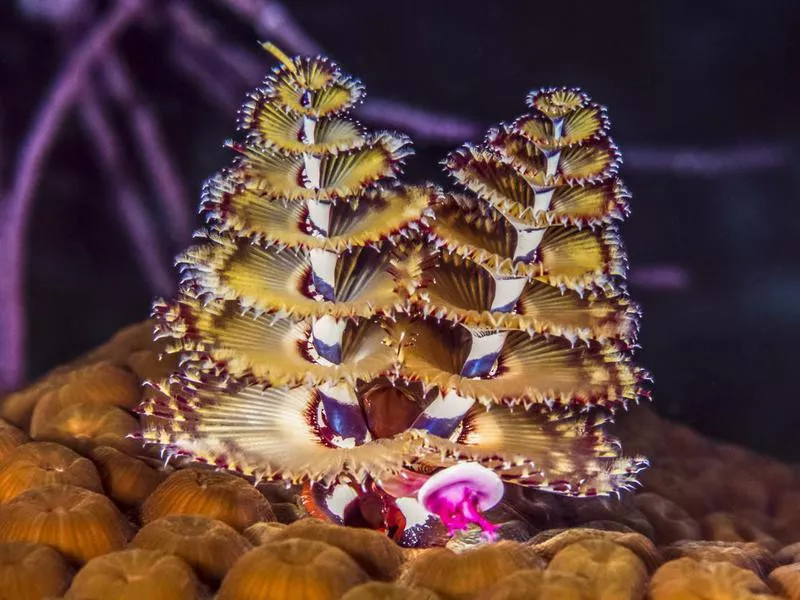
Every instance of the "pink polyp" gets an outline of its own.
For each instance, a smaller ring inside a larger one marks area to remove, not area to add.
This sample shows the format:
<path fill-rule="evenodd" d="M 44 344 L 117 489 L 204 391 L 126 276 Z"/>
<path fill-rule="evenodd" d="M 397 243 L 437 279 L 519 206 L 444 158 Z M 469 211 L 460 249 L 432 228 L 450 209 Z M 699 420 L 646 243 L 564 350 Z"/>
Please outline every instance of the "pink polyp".
<path fill-rule="evenodd" d="M 503 482 L 496 472 L 476 463 L 465 462 L 457 464 L 431 475 L 419 489 L 418 496 L 419 501 L 426 510 L 437 515 L 449 530 L 451 535 L 472 525 L 479 526 L 489 540 L 495 539 L 496 526 L 487 520 L 482 513 L 495 505 L 501 500 L 504 490 Z"/>
<path fill-rule="evenodd" d="M 458 484 L 443 488 L 431 494 L 426 503 L 426 509 L 438 516 L 448 529 L 451 535 L 466 529 L 472 524 L 478 525 L 489 539 L 494 539 L 497 527 L 485 518 L 479 509 L 479 494 L 465 482 Z"/>

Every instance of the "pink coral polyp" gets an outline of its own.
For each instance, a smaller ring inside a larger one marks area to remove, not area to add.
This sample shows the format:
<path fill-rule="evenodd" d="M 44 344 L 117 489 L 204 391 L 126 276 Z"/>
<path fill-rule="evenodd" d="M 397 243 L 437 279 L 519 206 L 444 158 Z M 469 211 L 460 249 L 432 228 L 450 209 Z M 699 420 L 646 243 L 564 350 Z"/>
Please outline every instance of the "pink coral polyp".
<path fill-rule="evenodd" d="M 472 525 L 480 527 L 488 538 L 494 539 L 496 527 L 482 513 L 501 501 L 504 491 L 502 480 L 495 472 L 475 463 L 461 463 L 434 474 L 420 489 L 417 497 L 425 509 L 437 515 L 448 529 L 451 535 Z"/>

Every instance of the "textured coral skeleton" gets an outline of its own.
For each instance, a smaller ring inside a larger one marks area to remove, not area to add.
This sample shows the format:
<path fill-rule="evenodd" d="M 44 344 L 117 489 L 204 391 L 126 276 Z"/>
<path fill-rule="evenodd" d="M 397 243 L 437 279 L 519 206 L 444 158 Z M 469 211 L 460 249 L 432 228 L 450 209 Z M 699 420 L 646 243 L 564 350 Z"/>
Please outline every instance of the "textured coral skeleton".
<path fill-rule="evenodd" d="M 622 456 L 618 442 L 602 429 L 617 410 L 644 395 L 645 372 L 632 363 L 639 312 L 625 288 L 625 255 L 616 225 L 627 215 L 628 194 L 616 174 L 621 157 L 609 136 L 605 110 L 577 89 L 553 88 L 530 94 L 528 114 L 490 131 L 481 145 L 458 148 L 445 160 L 445 169 L 465 190 L 451 194 L 429 185 L 411 186 L 398 180 L 404 159 L 411 153 L 409 138 L 393 132 L 368 132 L 348 115 L 363 96 L 363 85 L 325 58 L 291 58 L 267 44 L 281 63 L 249 97 L 239 116 L 243 140 L 227 142 L 237 159 L 206 182 L 201 207 L 207 223 L 198 243 L 180 257 L 181 290 L 175 301 L 156 303 L 157 337 L 170 339 L 170 352 L 180 353 L 180 368 L 165 381 L 155 382 L 141 408 L 144 441 L 161 445 L 168 456 L 184 456 L 254 477 L 304 484 L 304 501 L 312 514 L 340 523 L 381 529 L 403 545 L 426 545 L 443 532 L 477 524 L 492 530 L 479 511 L 492 505 L 501 482 L 576 496 L 606 495 L 632 486 L 646 459 Z"/>

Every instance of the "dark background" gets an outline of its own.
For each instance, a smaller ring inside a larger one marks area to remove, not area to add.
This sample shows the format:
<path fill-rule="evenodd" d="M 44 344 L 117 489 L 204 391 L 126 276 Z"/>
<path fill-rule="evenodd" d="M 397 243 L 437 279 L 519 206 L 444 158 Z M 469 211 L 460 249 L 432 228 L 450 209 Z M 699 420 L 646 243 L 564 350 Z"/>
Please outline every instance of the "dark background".
<path fill-rule="evenodd" d="M 459 116 L 487 126 L 523 113 L 525 94 L 534 87 L 578 84 L 609 109 L 613 135 L 627 160 L 620 173 L 633 193 L 633 216 L 622 228 L 634 272 L 665 264 L 682 275 L 676 285 L 656 286 L 634 279 L 631 290 L 644 309 L 641 362 L 655 374 L 654 408 L 714 436 L 793 460 L 799 459 L 798 334 L 800 330 L 800 210 L 800 145 L 798 139 L 800 56 L 800 4 L 795 0 L 743 0 L 644 2 L 298 1 L 285 5 L 295 20 L 343 69 L 365 81 L 369 95 Z M 80 121 L 71 117 L 60 131 L 37 191 L 28 245 L 29 379 L 93 347 L 123 326 L 145 317 L 153 294 L 123 233 L 125 227 Z M 230 160 L 221 140 L 234 134 L 235 106 L 225 111 L 171 59 L 182 38 L 161 16 L 166 2 L 152 3 L 145 17 L 123 35 L 115 46 L 157 116 L 194 206 L 203 179 Z M 0 167 L 8 178 L 14 153 L 65 54 L 64 49 L 90 27 L 91 19 L 66 26 L 22 13 L 22 0 L 0 6 Z M 188 3 L 229 42 L 261 60 L 265 72 L 274 62 L 254 45 L 260 35 L 217 0 Z M 420 140 L 407 168 L 407 180 L 445 182 L 437 163 L 457 143 Z M 220 77 L 217 92 L 239 99 L 258 81 Z M 155 202 L 147 206 L 161 240 L 172 240 Z M 176 243 L 164 250 L 164 262 L 181 247 Z M 111 4 L 99 3 L 93 15 L 101 15 Z M 122 124 L 125 111 L 113 114 Z"/>

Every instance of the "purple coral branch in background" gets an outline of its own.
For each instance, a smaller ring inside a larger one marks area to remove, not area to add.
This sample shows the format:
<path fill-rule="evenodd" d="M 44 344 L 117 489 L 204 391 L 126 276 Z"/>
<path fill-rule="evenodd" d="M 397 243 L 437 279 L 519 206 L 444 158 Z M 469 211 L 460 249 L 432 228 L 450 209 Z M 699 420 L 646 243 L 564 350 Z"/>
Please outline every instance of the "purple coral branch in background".
<path fill-rule="evenodd" d="M 653 265 L 646 265 L 632 268 L 629 277 L 631 284 L 640 288 L 645 289 L 664 291 L 678 291 L 687 289 L 690 285 L 690 276 L 687 270 L 679 265 L 669 264 L 655 264 Z"/>
<path fill-rule="evenodd" d="M 44 161 L 67 112 L 72 106 L 86 78 L 87 71 L 120 32 L 130 23 L 142 5 L 141 0 L 121 0 L 103 17 L 73 52 L 56 78 L 37 113 L 32 126 L 22 143 L 14 168 L 13 179 L 8 190 L 3 193 L 0 208 L 0 318 L 0 388 L 9 388 L 18 385 L 24 377 L 26 349 L 25 345 L 26 315 L 24 298 L 25 244 L 32 201 Z"/>
<path fill-rule="evenodd" d="M 96 153 L 96 157 L 114 194 L 126 231 L 135 250 L 135 255 L 145 279 L 149 283 L 152 293 L 156 295 L 168 295 L 173 287 L 173 277 L 164 263 L 159 235 L 136 184 L 128 172 L 121 151 L 122 145 L 114 131 L 109 118 L 96 96 L 88 88 L 82 95 L 79 107 L 81 120 Z"/>
<path fill-rule="evenodd" d="M 355 112 L 362 118 L 368 121 L 399 129 L 416 139 L 456 145 L 480 137 L 486 128 L 473 121 L 449 114 L 434 112 L 423 108 L 413 107 L 401 102 L 373 97 L 369 102 L 358 107 Z"/>
<path fill-rule="evenodd" d="M 709 149 L 692 148 L 674 149 L 633 146 L 627 149 L 623 148 L 626 164 L 630 168 L 643 171 L 660 172 L 670 172 L 683 175 L 714 176 L 736 172 L 759 171 L 780 168 L 789 163 L 790 149 L 785 145 L 776 143 L 754 144 L 756 143 L 731 148 Z"/>
<path fill-rule="evenodd" d="M 321 46 L 310 36 L 306 33 L 283 4 L 274 0 L 218 0 L 244 21 L 252 25 L 258 34 L 264 37 L 264 41 L 271 41 L 290 50 L 294 53 L 313 56 L 324 53 Z"/>
<path fill-rule="evenodd" d="M 170 234 L 179 247 L 185 245 L 191 237 L 193 218 L 187 192 L 164 140 L 158 121 L 153 112 L 138 92 L 125 65 L 115 53 L 110 53 L 102 63 L 102 69 L 107 87 L 113 98 L 120 104 L 130 121 L 141 159 L 146 166 L 152 181 L 152 186 L 161 202 L 162 209 L 166 217 Z"/>
<path fill-rule="evenodd" d="M 0 202 L 2 202 L 2 192 L 5 188 L 5 180 L 6 158 L 4 141 L 5 137 L 3 128 L 2 130 L 4 112 L 2 103 L 0 106 Z M 0 204 L 0 216 L 2 216 L 2 204 Z"/>
<path fill-rule="evenodd" d="M 265 61 L 260 61 L 252 52 L 228 42 L 223 41 L 221 36 L 216 29 L 194 10 L 188 2 L 176 0 L 168 8 L 167 13 L 169 18 L 176 30 L 180 32 L 181 38 L 179 44 L 188 44 L 198 52 L 203 54 L 203 61 L 210 65 L 224 66 L 226 73 L 233 77 L 238 77 L 242 84 L 230 86 L 236 88 L 252 87 L 253 83 L 261 79 L 265 72 Z M 240 102 L 241 98 L 237 96 L 236 105 Z M 216 83 L 217 87 L 224 83 Z"/>
<path fill-rule="evenodd" d="M 210 103 L 224 111 L 229 111 L 241 101 L 239 94 L 235 93 L 234 88 L 225 85 L 226 75 L 216 70 L 186 44 L 178 42 L 171 44 L 170 58 L 174 65 L 189 79 L 193 81 L 200 93 Z"/>

